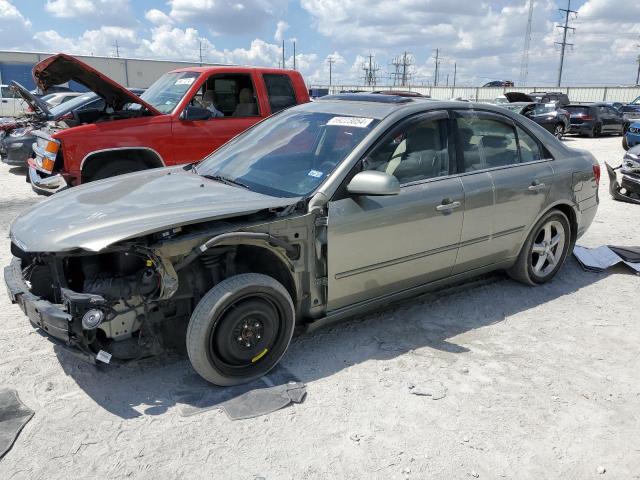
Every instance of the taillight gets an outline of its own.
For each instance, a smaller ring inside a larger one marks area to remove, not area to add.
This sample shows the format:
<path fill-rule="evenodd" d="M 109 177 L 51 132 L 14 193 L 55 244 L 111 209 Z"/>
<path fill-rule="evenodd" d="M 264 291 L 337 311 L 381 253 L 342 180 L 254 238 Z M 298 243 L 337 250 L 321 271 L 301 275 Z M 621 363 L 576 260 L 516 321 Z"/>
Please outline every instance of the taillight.
<path fill-rule="evenodd" d="M 593 117 L 589 115 L 583 115 L 580 117 L 584 120 L 590 121 L 593 120 Z"/>
<path fill-rule="evenodd" d="M 601 176 L 601 168 L 599 164 L 594 164 L 593 167 L 593 171 L 595 178 L 596 184 L 599 185 Z"/>

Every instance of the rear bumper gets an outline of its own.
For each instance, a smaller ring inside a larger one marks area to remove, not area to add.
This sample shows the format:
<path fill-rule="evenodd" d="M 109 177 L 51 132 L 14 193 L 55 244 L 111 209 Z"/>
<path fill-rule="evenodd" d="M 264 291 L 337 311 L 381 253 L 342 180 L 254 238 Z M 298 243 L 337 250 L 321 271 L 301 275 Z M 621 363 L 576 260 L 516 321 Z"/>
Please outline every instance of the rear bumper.
<path fill-rule="evenodd" d="M 67 187 L 68 185 L 63 176 L 59 174 L 55 174 L 50 176 L 46 176 L 37 170 L 31 159 L 29 159 L 28 164 L 29 165 L 28 180 L 31 184 L 34 191 L 41 195 L 51 195 L 62 189 Z"/>
<path fill-rule="evenodd" d="M 581 134 L 587 134 L 593 131 L 594 125 L 593 123 L 583 123 L 581 124 L 571 124 L 570 127 L 570 133 Z"/>

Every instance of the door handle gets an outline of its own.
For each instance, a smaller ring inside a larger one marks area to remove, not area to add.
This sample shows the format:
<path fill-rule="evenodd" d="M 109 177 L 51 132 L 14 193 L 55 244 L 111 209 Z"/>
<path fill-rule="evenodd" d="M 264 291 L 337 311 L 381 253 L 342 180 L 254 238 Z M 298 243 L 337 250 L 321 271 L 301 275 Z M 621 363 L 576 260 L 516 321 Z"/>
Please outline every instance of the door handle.
<path fill-rule="evenodd" d="M 461 207 L 461 202 L 457 201 L 456 201 L 444 203 L 445 201 L 440 205 L 436 206 L 436 210 L 440 212 L 447 212 L 454 209 Z"/>
<path fill-rule="evenodd" d="M 2 103 L 8 103 L 8 100 L 2 100 Z"/>
<path fill-rule="evenodd" d="M 536 181 L 537 182 L 532 183 L 528 188 L 528 190 L 533 192 L 541 190 L 542 190 L 547 187 L 546 186 L 544 183 L 540 183 Z"/>

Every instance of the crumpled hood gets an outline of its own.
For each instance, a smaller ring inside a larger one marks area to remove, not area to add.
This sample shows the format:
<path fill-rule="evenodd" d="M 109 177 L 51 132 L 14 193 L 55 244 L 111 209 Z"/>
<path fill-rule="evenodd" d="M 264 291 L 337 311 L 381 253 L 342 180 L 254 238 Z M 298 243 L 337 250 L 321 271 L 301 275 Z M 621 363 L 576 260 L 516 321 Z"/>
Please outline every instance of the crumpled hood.
<path fill-rule="evenodd" d="M 206 179 L 180 167 L 148 170 L 95 182 L 63 191 L 28 209 L 13 222 L 10 231 L 11 238 L 20 249 L 31 252 L 61 252 L 80 248 L 89 251 L 99 251 L 117 242 L 182 225 L 249 214 L 260 210 L 287 206 L 298 202 L 300 198 L 280 198 L 263 195 L 241 188 Z"/>

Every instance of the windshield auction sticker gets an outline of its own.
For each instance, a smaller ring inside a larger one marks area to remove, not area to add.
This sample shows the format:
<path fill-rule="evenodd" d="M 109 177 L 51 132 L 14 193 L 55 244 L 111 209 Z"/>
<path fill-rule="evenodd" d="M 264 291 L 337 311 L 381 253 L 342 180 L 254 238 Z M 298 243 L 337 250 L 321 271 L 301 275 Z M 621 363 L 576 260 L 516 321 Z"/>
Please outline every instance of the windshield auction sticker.
<path fill-rule="evenodd" d="M 368 127 L 373 120 L 372 118 L 356 117 L 334 117 L 327 122 L 327 126 L 340 126 L 360 128 L 364 128 Z"/>
<path fill-rule="evenodd" d="M 176 80 L 175 85 L 190 85 L 194 82 L 195 78 L 193 77 L 189 77 L 185 78 L 181 78 Z"/>

